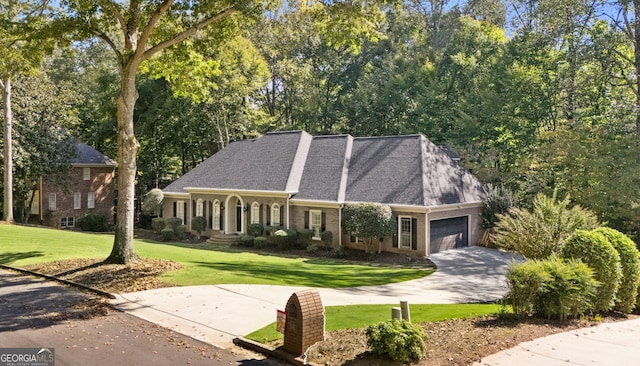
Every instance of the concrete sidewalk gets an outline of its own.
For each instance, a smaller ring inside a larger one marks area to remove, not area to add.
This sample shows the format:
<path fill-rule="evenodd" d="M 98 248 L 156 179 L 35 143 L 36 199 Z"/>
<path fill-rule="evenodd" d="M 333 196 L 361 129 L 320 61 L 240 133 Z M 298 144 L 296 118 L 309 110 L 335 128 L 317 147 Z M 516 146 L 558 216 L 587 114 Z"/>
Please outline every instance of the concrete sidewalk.
<path fill-rule="evenodd" d="M 257 285 L 218 285 L 212 286 L 175 287 L 119 295 L 112 303 L 118 308 L 141 318 L 220 347 L 228 347 L 236 336 L 242 336 L 276 321 L 276 309 L 283 309 L 292 293 L 309 288 L 304 287 Z M 397 304 L 402 298 L 412 303 L 456 303 L 476 301 L 492 301 L 501 298 L 507 289 L 504 276 L 507 266 L 514 258 L 511 253 L 479 247 L 470 247 L 434 254 L 429 258 L 438 266 L 438 271 L 427 277 L 402 283 L 339 289 L 319 289 L 324 306 L 363 304 Z"/>
<path fill-rule="evenodd" d="M 515 347 L 486 357 L 474 366 L 505 366 L 516 365 L 539 366 L 559 366 L 586 365 L 603 366 L 636 365 L 640 363 L 640 319 L 636 319 L 622 322 L 601 324 L 594 327 L 578 329 L 541 338 L 528 342 L 522 343 Z"/>

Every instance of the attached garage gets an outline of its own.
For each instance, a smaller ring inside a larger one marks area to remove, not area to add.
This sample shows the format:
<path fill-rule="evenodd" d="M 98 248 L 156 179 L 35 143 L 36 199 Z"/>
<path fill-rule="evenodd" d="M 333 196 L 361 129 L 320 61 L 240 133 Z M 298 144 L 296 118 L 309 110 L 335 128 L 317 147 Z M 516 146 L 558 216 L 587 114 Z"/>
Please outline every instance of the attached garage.
<path fill-rule="evenodd" d="M 430 221 L 430 253 L 436 253 L 445 250 L 469 246 L 468 229 L 468 216 L 459 217 L 451 218 Z"/>

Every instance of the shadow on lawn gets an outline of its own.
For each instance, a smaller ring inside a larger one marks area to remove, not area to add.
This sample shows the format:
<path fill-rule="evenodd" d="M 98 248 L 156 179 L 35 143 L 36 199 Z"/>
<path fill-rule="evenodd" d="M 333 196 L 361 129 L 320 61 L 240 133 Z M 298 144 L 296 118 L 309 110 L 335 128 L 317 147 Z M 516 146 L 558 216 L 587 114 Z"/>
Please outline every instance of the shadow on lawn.
<path fill-rule="evenodd" d="M 44 252 L 40 251 L 31 251 L 29 252 L 22 252 L 4 253 L 0 253 L 0 264 L 9 264 L 18 260 L 30 258 L 44 256 Z"/>

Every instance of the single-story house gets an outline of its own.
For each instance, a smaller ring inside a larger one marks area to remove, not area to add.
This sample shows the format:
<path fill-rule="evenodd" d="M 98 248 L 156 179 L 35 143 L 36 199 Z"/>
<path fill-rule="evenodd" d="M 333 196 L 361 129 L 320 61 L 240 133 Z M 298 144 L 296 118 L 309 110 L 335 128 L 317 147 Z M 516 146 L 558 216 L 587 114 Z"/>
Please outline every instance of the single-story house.
<path fill-rule="evenodd" d="M 314 231 L 313 240 L 320 240 L 321 231 L 332 231 L 334 244 L 355 248 L 364 248 L 358 240 L 341 229 L 341 208 L 348 203 L 380 203 L 389 205 L 398 221 L 398 236 L 385 238 L 382 245 L 383 250 L 417 256 L 424 256 L 446 249 L 478 244 L 482 236 L 479 216 L 484 192 L 482 184 L 469 172 L 460 167 L 445 151 L 421 134 L 363 138 L 344 135 L 313 136 L 303 131 L 270 132 L 259 138 L 233 142 L 163 189 L 163 217 L 180 217 L 189 228 L 191 217 L 204 216 L 207 222 L 206 236 L 246 234 L 249 225 L 254 223 L 296 229 L 308 228 Z"/>
<path fill-rule="evenodd" d="M 75 226 L 77 218 L 84 214 L 90 213 L 106 215 L 111 221 L 114 216 L 114 202 L 115 196 L 114 179 L 116 162 L 92 147 L 82 142 L 76 142 L 77 155 L 70 161 L 71 169 L 68 184 L 64 187 L 58 186 L 44 179 L 40 179 L 38 188 L 34 194 L 34 200 L 31 209 L 31 219 L 44 225 L 63 228 Z"/>

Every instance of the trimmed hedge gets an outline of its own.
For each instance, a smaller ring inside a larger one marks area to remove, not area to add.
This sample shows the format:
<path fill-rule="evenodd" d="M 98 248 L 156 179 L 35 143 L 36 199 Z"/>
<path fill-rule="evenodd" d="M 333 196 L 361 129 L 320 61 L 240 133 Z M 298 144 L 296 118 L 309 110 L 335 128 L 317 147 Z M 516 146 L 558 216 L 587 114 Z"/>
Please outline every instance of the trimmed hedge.
<path fill-rule="evenodd" d="M 622 276 L 616 296 L 614 308 L 623 313 L 627 314 L 632 312 L 637 303 L 638 289 L 640 285 L 640 253 L 635 244 L 629 237 L 614 229 L 606 227 L 602 227 L 593 231 L 603 235 L 617 251 L 619 255 L 622 269 Z"/>
<path fill-rule="evenodd" d="M 260 224 L 250 224 L 247 229 L 247 235 L 249 235 L 255 237 L 262 236 L 264 233 L 264 226 Z"/>
<path fill-rule="evenodd" d="M 109 230 L 108 217 L 104 214 L 88 213 L 79 217 L 76 222 L 76 226 L 84 231 L 97 232 L 105 232 Z"/>
<path fill-rule="evenodd" d="M 197 238 L 199 239 L 202 233 L 206 230 L 207 222 L 205 217 L 203 216 L 197 216 L 192 218 L 191 225 L 192 230 L 196 231 L 197 233 Z"/>
<path fill-rule="evenodd" d="M 280 229 L 273 234 L 275 243 L 280 250 L 287 250 L 291 249 L 295 246 L 297 239 L 297 233 L 295 230 L 287 229 Z"/>
<path fill-rule="evenodd" d="M 565 241 L 561 251 L 562 257 L 580 260 L 589 266 L 594 272 L 594 277 L 600 284 L 593 300 L 593 307 L 596 312 L 606 312 L 612 309 L 620 283 L 622 272 L 621 268 L 620 257 L 618 253 L 605 236 L 600 233 L 591 231 L 578 230 Z"/>
<path fill-rule="evenodd" d="M 169 217 L 171 218 L 166 218 L 165 221 L 166 227 L 168 227 L 174 230 L 175 231 L 177 230 L 178 226 L 182 225 L 182 219 L 181 219 L 177 217 Z"/>
<path fill-rule="evenodd" d="M 408 363 L 422 359 L 426 353 L 425 339 L 427 338 L 422 328 L 405 321 L 394 319 L 374 326 L 370 326 L 366 329 L 367 345 L 375 355 L 387 357 L 396 362 Z"/>
<path fill-rule="evenodd" d="M 506 276 L 509 288 L 506 298 L 511 302 L 514 313 L 521 318 L 533 315 L 563 320 L 569 317 L 577 318 L 591 309 L 593 297 L 597 290 L 598 284 L 593 275 L 593 271 L 590 267 L 578 260 L 564 260 L 555 256 L 543 260 L 531 260 L 521 263 L 514 263 L 509 266 Z"/>
<path fill-rule="evenodd" d="M 166 228 L 166 222 L 165 218 L 157 217 L 159 218 L 153 218 L 152 221 L 152 229 L 158 233 L 159 234 L 161 233 L 164 228 Z"/>
<path fill-rule="evenodd" d="M 256 249 L 262 249 L 266 248 L 267 242 L 267 238 L 263 236 L 257 236 L 259 237 L 255 237 L 253 241 L 253 244 Z"/>
<path fill-rule="evenodd" d="M 163 238 L 165 241 L 169 241 L 173 239 L 174 235 L 174 230 L 171 228 L 165 228 L 161 230 L 161 234 Z"/>
<path fill-rule="evenodd" d="M 254 241 L 255 237 L 250 235 L 243 235 L 245 236 L 241 236 L 239 241 L 242 246 L 248 246 L 246 247 L 252 246 L 254 245 Z"/>

